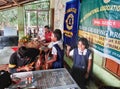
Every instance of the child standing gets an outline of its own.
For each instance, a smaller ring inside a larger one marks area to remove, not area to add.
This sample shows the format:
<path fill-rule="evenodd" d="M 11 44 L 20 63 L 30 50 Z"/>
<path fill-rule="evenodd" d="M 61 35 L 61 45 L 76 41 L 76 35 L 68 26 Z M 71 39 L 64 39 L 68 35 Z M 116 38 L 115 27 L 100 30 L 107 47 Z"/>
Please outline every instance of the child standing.
<path fill-rule="evenodd" d="M 62 36 L 62 34 L 60 30 L 59 29 L 55 29 L 57 30 L 54 30 L 52 34 L 51 39 L 53 43 L 52 50 L 51 55 L 52 53 L 52 58 L 51 59 L 46 61 L 46 64 L 51 64 L 52 62 L 52 69 L 61 68 L 63 68 L 63 57 L 64 53 L 63 48 L 63 44 L 61 40 Z"/>
<path fill-rule="evenodd" d="M 85 86 L 86 79 L 88 79 L 91 68 L 92 60 L 92 54 L 90 50 L 88 49 L 89 47 L 88 40 L 85 38 L 81 38 L 79 39 L 78 40 L 78 47 L 70 51 L 70 49 L 71 47 L 67 45 L 67 56 L 69 56 L 73 57 L 73 61 L 72 74 L 73 77 L 80 87 L 82 89 L 86 89 Z"/>

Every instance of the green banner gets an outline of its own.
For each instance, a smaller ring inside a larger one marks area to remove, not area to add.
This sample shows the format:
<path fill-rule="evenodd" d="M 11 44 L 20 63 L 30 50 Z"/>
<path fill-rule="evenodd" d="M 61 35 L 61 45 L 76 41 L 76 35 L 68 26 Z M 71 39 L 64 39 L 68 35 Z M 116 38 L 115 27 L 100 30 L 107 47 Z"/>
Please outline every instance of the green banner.
<path fill-rule="evenodd" d="M 89 40 L 91 45 L 93 48 L 95 52 L 97 52 L 103 56 L 114 60 L 119 63 L 120 63 L 120 2 L 117 0 L 84 0 L 82 1 L 80 18 L 79 33 L 78 31 L 79 36 L 81 36 L 85 37 Z"/>

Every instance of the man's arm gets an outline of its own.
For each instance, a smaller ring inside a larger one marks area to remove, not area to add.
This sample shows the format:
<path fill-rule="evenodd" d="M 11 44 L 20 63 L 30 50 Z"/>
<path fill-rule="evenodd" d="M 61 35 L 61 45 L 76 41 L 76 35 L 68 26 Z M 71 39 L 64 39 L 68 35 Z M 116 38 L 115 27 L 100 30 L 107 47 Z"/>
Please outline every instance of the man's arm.
<path fill-rule="evenodd" d="M 10 68 L 9 66 L 9 72 L 12 73 L 16 73 L 17 72 L 16 68 Z"/>
<path fill-rule="evenodd" d="M 9 64 L 9 71 L 10 73 L 14 73 L 22 71 L 30 71 L 34 68 L 31 66 L 27 65 L 20 67 L 10 67 L 11 64 Z"/>
<path fill-rule="evenodd" d="M 17 72 L 16 67 L 16 62 L 17 56 L 17 52 L 13 53 L 10 57 L 9 63 L 8 68 L 9 66 L 9 71 L 10 73 L 14 73 Z"/>
<path fill-rule="evenodd" d="M 21 67 L 16 68 L 17 72 L 24 71 L 30 71 L 34 68 L 31 66 L 26 65 Z"/>

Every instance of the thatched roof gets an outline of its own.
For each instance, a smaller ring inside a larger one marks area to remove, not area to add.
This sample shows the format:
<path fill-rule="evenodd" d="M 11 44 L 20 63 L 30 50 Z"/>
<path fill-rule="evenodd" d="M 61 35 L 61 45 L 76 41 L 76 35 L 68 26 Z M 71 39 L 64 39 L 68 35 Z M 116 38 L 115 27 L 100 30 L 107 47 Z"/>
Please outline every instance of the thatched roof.
<path fill-rule="evenodd" d="M 20 6 L 26 3 L 31 2 L 36 0 L 0 0 L 0 10 L 12 7 L 16 6 Z"/>

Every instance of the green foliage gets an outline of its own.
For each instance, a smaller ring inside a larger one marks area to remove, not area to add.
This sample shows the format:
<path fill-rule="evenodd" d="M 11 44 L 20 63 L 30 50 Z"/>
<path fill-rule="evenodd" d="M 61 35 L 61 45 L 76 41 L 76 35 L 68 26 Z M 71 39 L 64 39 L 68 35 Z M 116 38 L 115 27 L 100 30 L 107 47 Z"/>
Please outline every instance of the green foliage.
<path fill-rule="evenodd" d="M 28 26 L 27 21 L 28 21 L 28 17 L 27 13 L 30 13 L 30 26 L 37 26 L 37 25 L 41 27 L 42 27 L 47 24 L 49 24 L 49 14 L 50 4 L 50 0 L 38 0 L 36 1 L 25 5 L 26 14 L 25 19 L 26 26 L 27 24 Z M 37 16 L 38 14 L 38 18 Z"/>
<path fill-rule="evenodd" d="M 50 0 L 38 0 L 36 1 L 25 5 L 25 9 L 27 10 L 29 9 L 33 9 L 36 10 L 34 9 L 43 10 L 49 10 L 50 4 Z"/>
<path fill-rule="evenodd" d="M 36 26 L 37 24 L 37 14 L 34 12 L 36 9 L 36 11 L 39 10 L 48 10 L 45 12 L 40 11 L 41 14 L 40 15 L 38 14 L 39 15 L 38 18 L 39 16 L 38 21 L 38 25 L 42 25 L 43 26 L 47 24 L 48 24 L 49 19 L 48 21 L 49 14 L 48 16 L 49 13 L 48 13 L 50 5 L 50 0 L 37 0 L 37 1 L 30 3 L 24 5 L 26 11 L 27 10 L 34 10 L 33 12 L 30 12 L 30 20 L 31 18 L 30 23 L 32 26 Z M 18 23 L 18 19 L 17 16 L 18 18 L 17 14 L 18 15 L 17 11 L 17 7 L 13 8 L 11 8 L 6 10 L 0 11 L 0 30 L 5 27 L 8 26 L 13 27 L 17 27 Z M 27 14 L 25 17 L 25 23 L 27 23 Z"/>
<path fill-rule="evenodd" d="M 17 9 L 15 8 L 7 10 L 5 10 L 0 12 L 0 27 L 8 26 L 11 26 L 16 27 L 17 25 Z M 0 28 L 0 29 L 1 29 L 2 28 Z"/>

